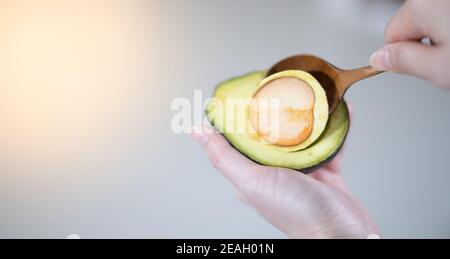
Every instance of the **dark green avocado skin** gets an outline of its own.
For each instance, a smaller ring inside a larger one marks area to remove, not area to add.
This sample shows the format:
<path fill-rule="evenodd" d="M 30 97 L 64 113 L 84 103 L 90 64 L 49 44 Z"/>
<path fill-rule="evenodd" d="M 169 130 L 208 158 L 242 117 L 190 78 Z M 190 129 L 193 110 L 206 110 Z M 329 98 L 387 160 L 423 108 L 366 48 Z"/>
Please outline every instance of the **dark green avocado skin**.
<path fill-rule="evenodd" d="M 302 169 L 296 170 L 294 170 L 304 174 L 308 174 L 313 173 L 323 167 L 330 163 L 334 160 L 341 150 L 343 145 L 341 145 L 334 153 L 325 160 L 321 162 L 314 166 Z M 236 150 L 244 156 L 248 158 L 250 160 L 260 165 L 263 165 L 255 161 L 241 152 L 225 137 L 226 141 Z M 343 142 L 344 144 L 348 135 L 348 131 Z M 211 125 L 214 126 L 214 121 L 211 121 Z"/>
<path fill-rule="evenodd" d="M 310 167 L 300 170 L 295 170 L 306 174 L 312 173 L 314 172 L 325 166 L 330 163 L 334 160 L 341 150 L 348 136 L 348 130 L 343 141 L 340 147 L 331 155 L 325 160 L 321 162 L 314 166 Z M 347 113 L 350 119 L 349 120 L 349 129 L 351 126 L 350 113 L 349 115 L 348 110 L 347 108 Z"/>
<path fill-rule="evenodd" d="M 333 161 L 334 159 L 339 153 L 342 148 L 342 146 L 338 148 L 335 153 L 334 153 L 324 161 L 321 162 L 315 166 L 307 168 L 300 170 L 294 170 L 305 174 L 309 174 L 314 172 L 325 166 Z"/>

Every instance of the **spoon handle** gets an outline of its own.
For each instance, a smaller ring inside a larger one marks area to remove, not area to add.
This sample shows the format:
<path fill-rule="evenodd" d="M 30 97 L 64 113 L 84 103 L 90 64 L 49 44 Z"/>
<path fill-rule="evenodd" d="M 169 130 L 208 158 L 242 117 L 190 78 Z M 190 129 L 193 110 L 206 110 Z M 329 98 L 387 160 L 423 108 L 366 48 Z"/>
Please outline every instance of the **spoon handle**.
<path fill-rule="evenodd" d="M 383 73 L 385 71 L 379 71 L 375 69 L 371 66 L 368 66 L 364 67 L 352 70 L 345 70 L 339 73 L 337 79 L 340 80 L 340 84 L 337 85 L 342 89 L 339 89 L 339 93 L 343 94 L 345 93 L 347 89 L 355 83 L 361 80 L 372 77 L 379 74 Z"/>

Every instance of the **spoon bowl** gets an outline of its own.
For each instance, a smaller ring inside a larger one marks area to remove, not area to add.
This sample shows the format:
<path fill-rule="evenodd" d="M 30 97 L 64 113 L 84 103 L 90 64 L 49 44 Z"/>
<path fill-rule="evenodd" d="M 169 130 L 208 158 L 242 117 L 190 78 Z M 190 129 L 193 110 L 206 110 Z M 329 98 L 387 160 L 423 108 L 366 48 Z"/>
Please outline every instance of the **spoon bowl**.
<path fill-rule="evenodd" d="M 316 78 L 325 90 L 329 106 L 329 114 L 333 113 L 342 99 L 346 91 L 355 83 L 359 81 L 382 73 L 382 71 L 376 71 L 373 67 L 369 66 L 351 70 L 343 70 L 318 57 L 311 55 L 297 55 L 284 59 L 273 66 L 268 72 L 267 76 L 280 72 L 288 70 L 302 70 L 307 72 Z"/>

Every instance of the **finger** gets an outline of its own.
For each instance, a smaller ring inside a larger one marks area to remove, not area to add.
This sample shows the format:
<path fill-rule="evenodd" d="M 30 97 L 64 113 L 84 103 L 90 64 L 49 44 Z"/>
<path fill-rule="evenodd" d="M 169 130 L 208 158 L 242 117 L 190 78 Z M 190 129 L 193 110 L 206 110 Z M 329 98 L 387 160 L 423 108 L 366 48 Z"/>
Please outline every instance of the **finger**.
<path fill-rule="evenodd" d="M 341 173 L 341 169 L 343 157 L 343 151 L 342 149 L 339 153 L 331 162 L 324 166 L 325 170 L 326 168 L 330 173 L 339 174 Z"/>
<path fill-rule="evenodd" d="M 403 74 L 414 75 L 426 79 L 430 81 L 434 81 L 434 76 L 440 69 L 436 70 L 436 68 L 433 64 L 440 59 L 437 48 L 414 42 L 397 42 L 385 46 L 380 50 L 376 52 L 372 55 L 370 60 L 371 64 L 375 69 L 383 71 L 389 71 Z"/>
<path fill-rule="evenodd" d="M 236 191 L 236 194 L 235 195 L 238 200 L 245 204 L 249 206 L 251 206 L 251 203 L 247 196 L 240 192 L 241 191 Z"/>
<path fill-rule="evenodd" d="M 256 193 L 262 184 L 267 181 L 270 176 L 269 168 L 264 167 L 257 164 L 247 158 L 234 149 L 224 138 L 224 137 L 208 126 L 203 126 L 202 129 L 197 128 L 192 131 L 193 138 L 199 142 L 204 147 L 208 154 L 211 162 L 241 193 L 246 194 Z"/>
<path fill-rule="evenodd" d="M 385 33 L 385 39 L 386 43 L 392 43 L 402 41 L 418 41 L 425 37 L 430 35 L 426 35 L 426 29 L 423 21 L 414 10 L 416 9 L 411 1 L 407 1 L 401 8 L 393 17 L 386 28 Z"/>
<path fill-rule="evenodd" d="M 347 106 L 349 114 L 350 120 L 351 122 L 353 119 L 355 114 L 354 107 L 352 103 L 347 102 Z"/>

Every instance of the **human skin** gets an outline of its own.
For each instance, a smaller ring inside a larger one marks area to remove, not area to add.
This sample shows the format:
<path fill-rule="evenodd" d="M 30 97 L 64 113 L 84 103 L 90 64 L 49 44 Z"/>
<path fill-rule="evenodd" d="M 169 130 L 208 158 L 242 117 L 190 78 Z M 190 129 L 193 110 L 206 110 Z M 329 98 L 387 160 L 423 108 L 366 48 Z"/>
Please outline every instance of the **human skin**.
<path fill-rule="evenodd" d="M 343 180 L 341 172 L 341 159 L 340 155 L 329 165 L 309 175 L 303 174 L 293 170 L 262 166 L 251 161 L 237 151 L 225 140 L 223 136 L 207 125 L 192 130 L 192 137 L 201 144 L 207 152 L 212 163 L 234 186 L 240 199 L 255 209 L 268 221 L 283 232 L 290 238 L 366 238 L 370 236 L 379 236 L 378 228 L 367 212 L 349 191 Z"/>
<path fill-rule="evenodd" d="M 352 195 L 345 184 L 341 172 L 341 154 L 329 165 L 309 175 L 305 175 L 292 170 L 262 166 L 254 163 L 239 153 L 215 130 L 207 126 L 192 130 L 192 135 L 206 150 L 212 163 L 237 189 L 239 198 L 255 209 L 272 224 L 291 238 L 357 238 L 380 237 L 378 228 L 366 210 Z M 373 67 L 380 70 L 417 76 L 445 88 L 450 89 L 450 6 L 450 0 L 408 0 L 392 19 L 386 29 L 385 36 L 386 44 L 371 56 L 370 61 Z M 424 38 L 431 38 L 431 45 L 421 44 Z"/>
<path fill-rule="evenodd" d="M 450 14 L 450 1 L 446 0 L 407 0 L 403 6 L 391 20 L 386 29 L 385 34 L 385 45 L 371 56 L 371 62 L 372 66 L 380 70 L 412 75 L 420 77 L 446 89 L 450 89 Z M 431 38 L 432 45 L 421 44 L 421 40 L 425 38 Z"/>

